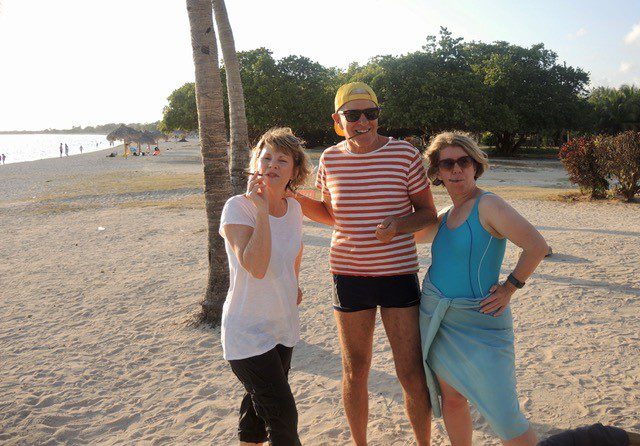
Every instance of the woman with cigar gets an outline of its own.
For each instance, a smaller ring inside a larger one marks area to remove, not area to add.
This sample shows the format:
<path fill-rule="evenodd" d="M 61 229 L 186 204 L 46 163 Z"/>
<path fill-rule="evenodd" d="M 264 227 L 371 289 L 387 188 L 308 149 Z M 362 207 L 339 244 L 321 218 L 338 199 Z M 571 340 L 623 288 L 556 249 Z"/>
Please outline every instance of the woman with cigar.
<path fill-rule="evenodd" d="M 293 347 L 299 341 L 299 321 L 297 305 L 301 302 L 302 294 L 298 285 L 298 277 L 302 252 L 302 210 L 295 199 L 286 197 L 288 190 L 294 190 L 303 183 L 310 171 L 310 165 L 301 140 L 295 137 L 290 128 L 274 128 L 265 133 L 253 150 L 250 165 L 250 173 L 246 194 L 231 197 L 225 205 L 221 215 L 220 234 L 224 237 L 230 271 L 230 286 L 223 309 L 221 334 L 224 357 L 246 390 L 241 406 L 238 432 L 240 444 L 260 444 L 266 441 L 273 445 L 289 446 L 300 444 L 297 432 L 298 416 L 288 379 Z"/>
<path fill-rule="evenodd" d="M 487 421 L 505 445 L 535 445 L 536 437 L 520 408 L 516 392 L 513 326 L 509 304 L 515 292 L 523 286 L 548 251 L 546 241 L 533 226 L 501 198 L 478 188 L 476 181 L 488 167 L 487 156 L 478 147 L 475 141 L 463 134 L 443 133 L 435 137 L 426 153 L 429 162 L 428 175 L 434 185 L 444 185 L 454 205 L 439 215 L 436 223 L 416 233 L 416 242 L 432 242 L 432 263 L 424 279 L 420 307 L 420 325 L 425 369 L 434 415 L 443 417 L 452 446 L 471 446 L 472 426 L 468 402 L 472 403 Z M 503 284 L 498 283 L 507 240 L 523 249 L 516 266 Z"/>

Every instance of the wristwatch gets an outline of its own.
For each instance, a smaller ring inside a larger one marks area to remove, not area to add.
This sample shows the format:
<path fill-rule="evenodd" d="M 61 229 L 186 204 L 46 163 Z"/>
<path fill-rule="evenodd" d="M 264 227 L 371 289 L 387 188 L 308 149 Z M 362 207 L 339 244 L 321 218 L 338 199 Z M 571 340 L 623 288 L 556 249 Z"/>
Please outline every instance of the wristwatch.
<path fill-rule="evenodd" d="M 520 289 L 524 287 L 525 283 L 520 281 L 511 274 L 509 274 L 507 278 L 507 281 L 514 285 L 516 288 Z"/>

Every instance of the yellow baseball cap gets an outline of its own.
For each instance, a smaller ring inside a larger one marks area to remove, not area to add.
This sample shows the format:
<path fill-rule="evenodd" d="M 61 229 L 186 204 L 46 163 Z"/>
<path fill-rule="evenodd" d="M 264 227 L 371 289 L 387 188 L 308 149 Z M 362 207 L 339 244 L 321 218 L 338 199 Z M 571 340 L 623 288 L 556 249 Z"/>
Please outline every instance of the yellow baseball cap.
<path fill-rule="evenodd" d="M 373 101 L 378 107 L 379 105 L 377 97 L 374 91 L 366 84 L 362 82 L 350 82 L 352 83 L 343 84 L 338 90 L 334 99 L 335 113 L 346 103 L 354 100 L 363 99 Z M 334 123 L 334 131 L 340 136 L 344 136 L 344 133 L 338 124 Z"/>

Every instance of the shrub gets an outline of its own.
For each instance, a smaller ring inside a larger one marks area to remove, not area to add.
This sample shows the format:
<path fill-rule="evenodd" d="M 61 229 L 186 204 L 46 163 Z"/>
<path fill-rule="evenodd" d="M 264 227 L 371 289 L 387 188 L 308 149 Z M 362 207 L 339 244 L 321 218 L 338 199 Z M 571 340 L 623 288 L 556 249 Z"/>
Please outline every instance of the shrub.
<path fill-rule="evenodd" d="M 596 146 L 600 149 L 602 155 L 599 160 L 599 162 L 605 175 L 615 178 L 618 183 L 616 190 L 629 202 L 640 190 L 640 132 L 634 131 L 626 131 L 615 136 L 609 137 L 601 137 L 596 142 Z"/>
<path fill-rule="evenodd" d="M 562 146 L 559 152 L 559 157 L 568 173 L 571 182 L 578 185 L 583 192 L 590 191 L 591 198 L 605 198 L 609 184 L 603 172 L 603 166 L 599 159 L 602 155 L 601 151 L 596 146 L 594 137 L 587 136 L 574 138 L 570 140 Z"/>

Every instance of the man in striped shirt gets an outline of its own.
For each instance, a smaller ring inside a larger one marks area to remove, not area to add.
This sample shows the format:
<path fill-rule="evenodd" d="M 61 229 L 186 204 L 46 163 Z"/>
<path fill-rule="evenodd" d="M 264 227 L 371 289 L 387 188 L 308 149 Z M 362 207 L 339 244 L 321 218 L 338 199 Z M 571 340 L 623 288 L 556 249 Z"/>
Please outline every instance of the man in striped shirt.
<path fill-rule="evenodd" d="M 368 417 L 368 390 L 367 383 L 372 357 L 372 347 L 376 313 L 378 307 L 392 351 L 397 375 L 403 389 L 407 413 L 419 446 L 430 444 L 430 407 L 422 360 L 418 318 L 420 291 L 417 275 L 419 267 L 413 233 L 436 220 L 436 211 L 421 155 L 411 144 L 380 135 L 378 131 L 379 104 L 376 95 L 369 86 L 360 81 L 341 86 L 335 97 L 334 129 L 345 140 L 325 150 L 320 159 L 316 185 L 323 193 L 320 201 L 296 194 L 304 213 L 311 219 L 334 227 L 330 253 L 330 269 L 333 276 L 334 311 L 341 345 L 343 368 L 343 403 L 355 445 L 365 445 Z"/>

